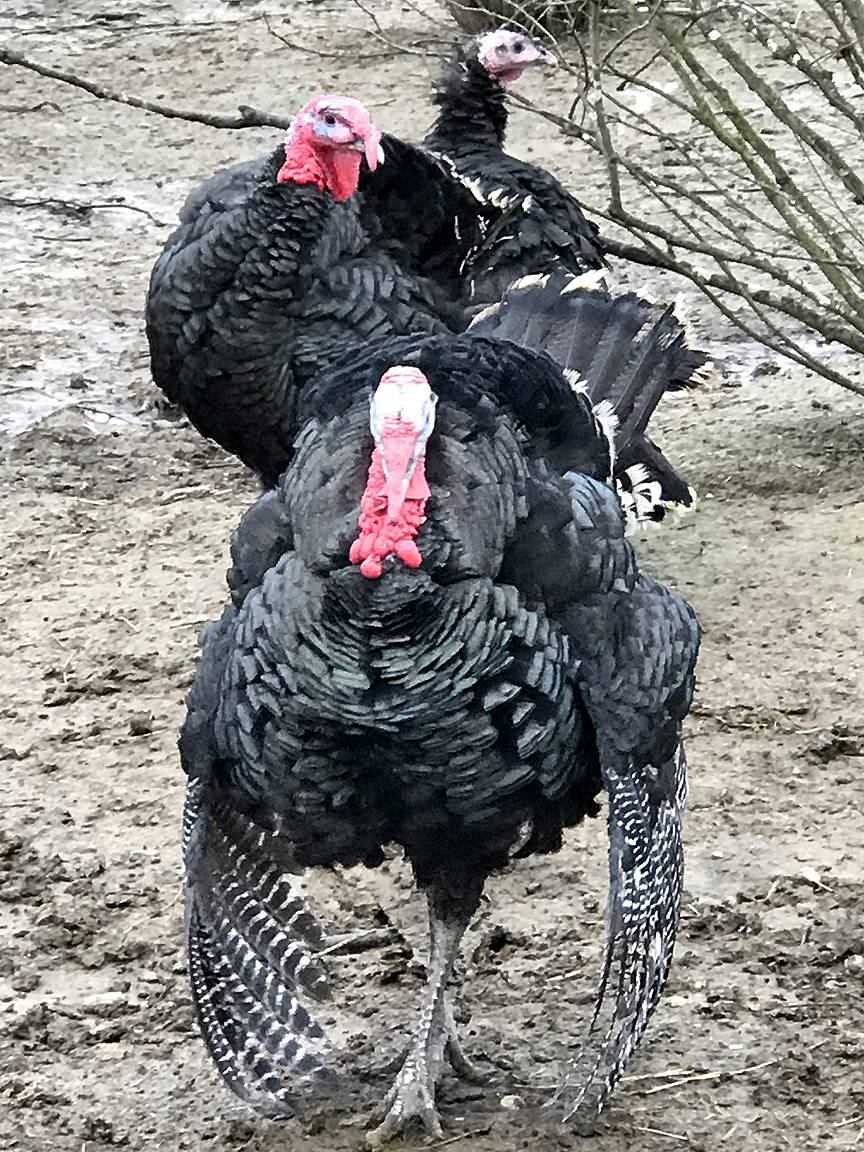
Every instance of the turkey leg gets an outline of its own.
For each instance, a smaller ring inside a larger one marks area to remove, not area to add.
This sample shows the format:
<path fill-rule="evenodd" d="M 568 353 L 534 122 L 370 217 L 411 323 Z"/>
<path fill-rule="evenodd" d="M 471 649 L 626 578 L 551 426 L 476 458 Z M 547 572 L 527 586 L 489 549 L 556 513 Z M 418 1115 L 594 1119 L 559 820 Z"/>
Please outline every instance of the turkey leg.
<path fill-rule="evenodd" d="M 378 1147 L 402 1132 L 411 1120 L 418 1119 L 430 1134 L 440 1137 L 442 1129 L 435 1104 L 435 1090 L 443 1068 L 446 1053 L 457 1073 L 476 1079 L 478 1074 L 463 1055 L 456 1036 L 455 1022 L 446 995 L 446 985 L 451 975 L 461 939 L 477 905 L 476 899 L 456 902 L 451 899 L 442 902 L 431 889 L 428 894 L 430 940 L 430 960 L 416 1027 L 403 1063 L 394 1083 L 382 1104 L 383 1121 L 365 1137 L 368 1147 Z"/>

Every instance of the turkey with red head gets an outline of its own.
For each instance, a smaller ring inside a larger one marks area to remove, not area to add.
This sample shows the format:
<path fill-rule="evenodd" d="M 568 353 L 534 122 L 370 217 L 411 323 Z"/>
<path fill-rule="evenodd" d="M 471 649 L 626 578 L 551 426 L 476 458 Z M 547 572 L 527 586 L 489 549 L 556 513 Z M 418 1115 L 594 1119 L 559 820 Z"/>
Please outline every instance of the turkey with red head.
<path fill-rule="evenodd" d="M 146 314 L 153 378 L 167 396 L 182 407 L 194 425 L 258 472 L 267 485 L 274 483 L 290 458 L 299 395 L 305 383 L 347 349 L 381 337 L 412 332 L 441 332 L 464 325 L 460 307 L 450 300 L 440 262 L 430 258 L 440 282 L 414 272 L 422 263 L 397 245 L 374 241 L 361 218 L 356 192 L 362 161 L 374 173 L 381 158 L 381 137 L 363 104 L 343 96 L 331 95 L 312 98 L 296 116 L 284 146 L 256 164 L 254 172 L 220 174 L 213 188 L 193 192 L 152 272 Z M 458 258 L 446 244 L 431 243 L 453 263 Z"/>
<path fill-rule="evenodd" d="M 458 181 L 425 179 L 438 163 L 418 149 L 389 140 L 391 176 L 354 197 L 363 157 L 370 175 L 378 178 L 380 137 L 363 105 L 341 96 L 312 99 L 296 117 L 286 144 L 264 159 L 218 174 L 192 193 L 152 273 L 147 305 L 147 327 L 154 381 L 185 411 L 195 426 L 254 469 L 267 486 L 274 484 L 291 459 L 299 397 L 307 383 L 348 349 L 397 334 L 462 330 L 476 310 L 463 310 L 461 279 L 468 249 L 478 242 L 476 204 Z M 683 344 L 681 325 L 660 322 L 669 313 L 634 297 L 622 298 L 613 315 L 601 310 L 591 342 L 582 343 L 576 315 L 602 296 L 559 278 L 550 287 L 545 311 L 528 324 L 523 295 L 517 288 L 491 308 L 497 327 L 510 314 L 520 343 L 552 354 L 562 367 L 577 371 L 593 401 L 637 413 L 641 434 L 628 429 L 618 468 L 620 482 L 650 498 L 657 516 L 666 502 L 691 503 L 690 489 L 642 433 L 663 389 L 690 377 L 703 358 L 692 352 L 671 361 L 673 374 L 662 382 L 638 374 L 631 382 L 639 394 L 617 399 L 608 390 L 619 385 L 621 358 L 631 355 L 637 341 L 659 332 Z M 423 209 L 410 197 L 423 194 Z"/>
<path fill-rule="evenodd" d="M 290 877 L 297 869 L 382 862 L 387 844 L 401 845 L 429 907 L 430 958 L 416 1026 L 370 1142 L 378 1145 L 417 1121 L 439 1136 L 436 1089 L 448 1061 L 456 1073 L 472 1073 L 459 1042 L 447 988 L 460 942 L 491 872 L 560 847 L 564 830 L 597 813 L 596 796 L 607 792 L 610 845 L 607 940 L 597 1002 L 581 1058 L 572 1062 L 562 1087 L 570 1121 L 588 1130 L 611 1093 L 662 994 L 676 933 L 682 884 L 681 822 L 687 784 L 681 730 L 693 689 L 699 629 L 689 605 L 640 571 L 612 480 L 614 446 L 609 427 L 550 357 L 517 344 L 519 316 L 529 326 L 562 299 L 548 281 L 521 289 L 523 307 L 487 316 L 483 334 L 399 336 L 352 352 L 309 384 L 302 394 L 296 455 L 277 488 L 265 494 L 242 520 L 233 542 L 232 603 L 206 631 L 180 744 L 188 785 L 184 823 L 188 945 L 192 991 L 203 1036 L 225 1081 L 242 1097 L 267 1112 L 290 1114 L 338 1058 L 309 1009 L 328 994 L 320 925 Z M 614 395 L 626 396 L 634 376 L 667 377 L 684 350 L 657 330 L 620 361 Z M 573 335 L 579 345 L 592 344 L 600 321 L 614 329 L 622 305 L 597 293 L 578 314 Z"/>

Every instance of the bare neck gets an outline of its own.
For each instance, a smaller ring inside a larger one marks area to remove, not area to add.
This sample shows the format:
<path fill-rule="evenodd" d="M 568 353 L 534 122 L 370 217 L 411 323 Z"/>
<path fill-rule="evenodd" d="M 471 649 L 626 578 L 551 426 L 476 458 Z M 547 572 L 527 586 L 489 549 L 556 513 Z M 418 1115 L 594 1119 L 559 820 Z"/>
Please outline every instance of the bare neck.
<path fill-rule="evenodd" d="M 433 101 L 440 109 L 437 119 L 425 138 L 424 144 L 433 151 L 446 153 L 489 149 L 502 150 L 505 138 L 508 116 L 502 84 L 491 77 L 475 58 L 451 60 L 444 68 L 435 86 Z"/>

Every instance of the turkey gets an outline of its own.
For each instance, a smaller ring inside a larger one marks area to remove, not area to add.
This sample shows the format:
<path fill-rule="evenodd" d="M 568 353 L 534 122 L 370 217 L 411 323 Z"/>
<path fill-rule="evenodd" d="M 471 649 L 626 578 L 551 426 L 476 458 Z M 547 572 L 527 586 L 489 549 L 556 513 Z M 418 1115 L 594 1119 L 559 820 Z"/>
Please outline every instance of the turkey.
<path fill-rule="evenodd" d="M 355 195 L 362 157 L 373 172 L 380 161 L 380 136 L 363 105 L 343 96 L 327 95 L 311 99 L 296 116 L 285 145 L 257 165 L 251 185 L 237 170 L 222 174 L 215 184 L 193 193 L 152 272 L 146 314 L 153 379 L 167 396 L 182 407 L 195 426 L 257 471 L 266 485 L 273 485 L 290 458 L 299 392 L 310 378 L 350 348 L 383 336 L 413 332 L 444 332 L 464 325 L 460 306 L 449 298 L 443 261 L 459 262 L 452 247 L 435 241 L 433 211 L 425 232 L 403 264 L 396 244 L 375 243 L 360 218 Z M 426 244 L 446 254 L 435 265 L 440 280 L 414 274 Z"/>
<path fill-rule="evenodd" d="M 509 156 L 503 149 L 508 117 L 505 101 L 505 85 L 518 80 L 526 68 L 555 61 L 552 54 L 521 31 L 500 28 L 472 39 L 444 68 L 436 84 L 432 101 L 440 108 L 437 119 L 423 141 L 426 148 L 441 159 L 451 173 L 471 191 L 484 211 L 487 230 L 483 244 L 472 254 L 470 263 L 472 300 L 479 303 L 497 300 L 511 281 L 523 273 L 543 273 L 560 267 L 574 274 L 603 267 L 602 245 L 596 227 L 587 220 L 577 200 L 545 169 Z"/>
<path fill-rule="evenodd" d="M 692 697 L 699 630 L 690 606 L 639 570 L 612 478 L 612 429 L 549 356 L 518 344 L 561 297 L 546 280 L 520 289 L 518 307 L 501 309 L 466 334 L 400 336 L 354 352 L 315 379 L 302 394 L 296 454 L 279 487 L 263 495 L 242 520 L 232 544 L 231 604 L 207 630 L 179 744 L 188 783 L 183 827 L 190 982 L 201 1032 L 223 1078 L 238 1095 L 266 1113 L 291 1115 L 301 1094 L 332 1069 L 321 1027 L 309 1009 L 329 994 L 319 924 L 290 876 L 302 868 L 381 863 L 386 844 L 401 845 L 428 906 L 430 945 L 427 980 L 404 1060 L 367 1142 L 377 1146 L 418 1122 L 440 1136 L 435 1090 L 447 1063 L 462 1076 L 475 1072 L 459 1044 L 447 987 L 461 940 L 490 874 L 531 854 L 556 852 L 565 829 L 598 812 L 597 796 L 607 792 L 610 847 L 607 937 L 598 998 L 582 1055 L 567 1072 L 563 1091 L 569 1121 L 587 1132 L 607 1101 L 658 1002 L 669 969 L 681 899 L 685 765 L 681 728 Z M 659 334 L 618 363 L 619 430 L 639 407 L 638 393 L 679 372 L 686 349 Z M 573 340 L 589 346 L 633 306 L 598 294 L 580 314 Z"/>
<path fill-rule="evenodd" d="M 170 399 L 181 405 L 194 425 L 256 471 L 266 486 L 273 486 L 291 459 L 299 396 L 310 379 L 350 348 L 401 333 L 461 330 L 467 323 L 447 261 L 460 252 L 455 238 L 443 239 L 444 227 L 454 230 L 460 218 L 447 216 L 447 202 L 432 195 L 424 229 L 402 230 L 402 242 L 382 236 L 381 218 L 367 207 L 363 215 L 355 195 L 362 154 L 371 172 L 377 169 L 381 138 L 363 106 L 345 97 L 327 96 L 312 99 L 297 116 L 286 143 L 258 168 L 251 186 L 248 167 L 221 172 L 192 194 L 152 273 L 146 314 L 153 378 Z M 492 322 L 499 326 L 515 307 L 517 328 L 566 367 L 580 372 L 595 404 L 607 399 L 622 353 L 632 354 L 637 331 L 674 333 L 674 339 L 683 342 L 681 326 L 655 326 L 662 310 L 631 297 L 630 323 L 622 330 L 623 310 L 610 334 L 599 329 L 593 348 L 571 337 L 582 298 L 551 293 L 554 303 L 541 319 L 521 328 L 520 293 L 515 292 Z M 628 457 L 621 456 L 618 472 L 623 485 L 635 466 L 642 491 L 650 493 L 658 518 L 667 503 L 691 504 L 691 490 L 643 433 L 660 393 L 644 389 L 640 394 L 639 429 L 627 428 Z M 391 160 L 411 172 L 421 152 L 391 141 Z M 398 179 L 378 186 L 378 207 L 398 203 Z M 704 358 L 692 353 L 677 363 L 687 381 Z M 499 300 L 483 313 L 487 319 L 503 307 Z M 396 207 L 383 214 L 396 219 Z M 668 388 L 683 382 L 669 378 Z"/>

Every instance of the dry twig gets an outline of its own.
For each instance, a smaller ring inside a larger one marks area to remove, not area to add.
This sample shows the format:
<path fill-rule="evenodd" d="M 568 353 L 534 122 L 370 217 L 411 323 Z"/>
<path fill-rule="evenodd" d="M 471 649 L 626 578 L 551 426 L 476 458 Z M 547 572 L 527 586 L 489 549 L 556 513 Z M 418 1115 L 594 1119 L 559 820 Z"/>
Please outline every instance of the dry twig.
<path fill-rule="evenodd" d="M 757 1064 L 737 1069 L 725 1070 L 721 1069 L 709 1072 L 691 1074 L 656 1086 L 648 1089 L 642 1094 L 647 1096 L 677 1088 L 692 1083 L 718 1079 L 726 1076 L 735 1077 L 752 1073 L 781 1063 L 784 1057 L 779 1057 Z"/>
<path fill-rule="evenodd" d="M 226 115 L 188 109 L 181 109 L 162 103 L 119 92 L 70 72 L 39 63 L 8 47 L 0 47 L 0 63 L 25 68 L 47 78 L 59 81 L 84 91 L 98 99 L 121 104 L 160 115 L 167 118 L 179 119 L 222 129 L 237 129 L 255 127 L 267 127 L 288 128 L 291 122 L 289 118 L 258 110 L 246 105 L 240 105 L 236 114 Z"/>
<path fill-rule="evenodd" d="M 401 934 L 394 928 L 373 929 L 355 934 L 350 934 L 328 938 L 324 948 L 317 953 L 318 957 L 335 954 L 356 954 L 405 942 Z"/>

